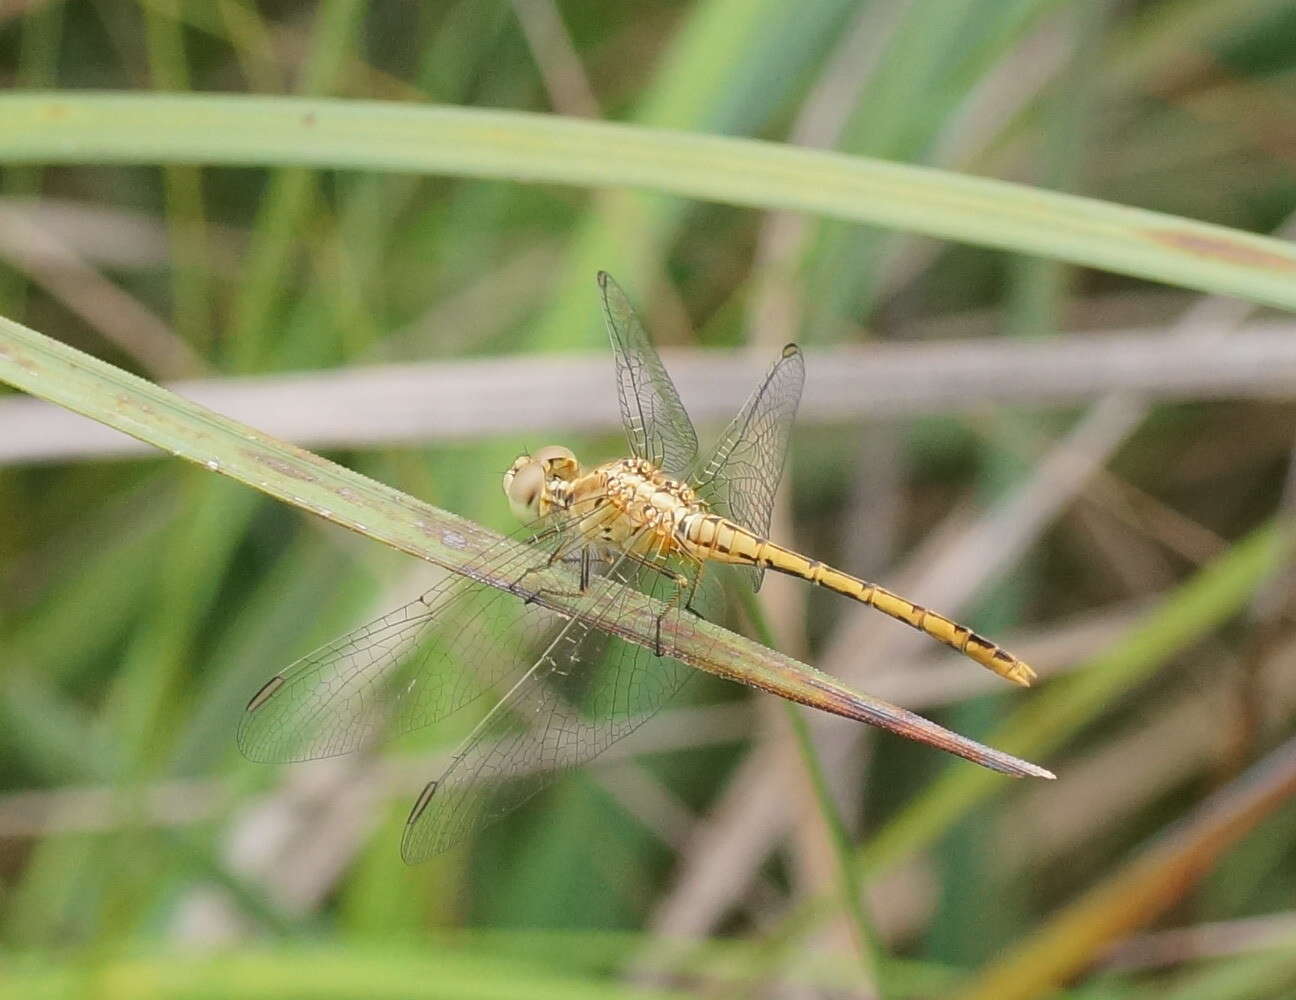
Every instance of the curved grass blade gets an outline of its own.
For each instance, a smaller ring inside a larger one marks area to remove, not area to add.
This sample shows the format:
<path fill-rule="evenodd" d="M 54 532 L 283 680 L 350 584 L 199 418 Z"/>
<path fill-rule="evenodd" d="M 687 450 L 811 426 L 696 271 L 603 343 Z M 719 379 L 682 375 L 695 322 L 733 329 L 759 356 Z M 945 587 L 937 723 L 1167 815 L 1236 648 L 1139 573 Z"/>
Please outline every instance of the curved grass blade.
<path fill-rule="evenodd" d="M 516 582 L 481 565 L 480 556 L 501 537 L 486 529 L 191 402 L 12 321 L 0 317 L 0 380 L 61 405 L 392 547 L 497 588 L 509 588 Z M 662 605 L 643 595 L 633 595 L 616 618 L 595 612 L 591 623 L 617 637 L 646 647 L 658 644 L 683 663 L 831 713 L 875 725 L 1013 776 L 1053 777 L 1047 770 L 963 737 L 890 703 L 858 693 L 818 670 L 690 615 L 662 619 Z M 534 601 L 560 614 L 575 614 L 576 602 L 562 594 L 563 575 L 536 574 Z"/>
<path fill-rule="evenodd" d="M 226 95 L 131 94 L 58 92 L 0 95 L 0 159 L 7 163 L 200 163 L 262 166 L 276 164 L 448 174 L 584 186 L 642 188 L 727 204 L 812 213 L 1075 263 L 1296 310 L 1296 248 L 1287 242 L 1151 211 L 984 178 L 769 142 L 653 129 L 529 113 L 382 102 Z"/>

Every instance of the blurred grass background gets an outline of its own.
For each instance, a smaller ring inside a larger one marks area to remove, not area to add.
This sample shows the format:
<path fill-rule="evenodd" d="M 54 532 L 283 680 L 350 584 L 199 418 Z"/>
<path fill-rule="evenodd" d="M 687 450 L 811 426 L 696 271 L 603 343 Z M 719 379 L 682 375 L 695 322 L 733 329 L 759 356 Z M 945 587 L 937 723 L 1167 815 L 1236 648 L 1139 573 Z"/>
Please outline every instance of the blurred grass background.
<path fill-rule="evenodd" d="M 1012 692 L 845 602 L 771 580 L 761 594 L 782 648 L 1058 772 L 1055 784 L 1012 782 L 859 727 L 807 720 L 865 892 L 862 911 L 844 910 L 832 838 L 780 712 L 741 688 L 701 679 L 648 736 L 649 752 L 577 775 L 456 854 L 407 870 L 396 852 L 407 803 L 457 732 L 432 731 L 381 760 L 270 769 L 241 761 L 231 738 L 243 702 L 264 678 L 311 647 L 418 592 L 425 569 L 220 478 L 170 460 L 42 451 L 53 417 L 0 398 L 0 436 L 25 444 L 0 470 L 0 989 L 15 996 L 863 996 L 1286 997 L 1296 992 L 1295 662 L 1285 544 L 1296 412 L 1273 378 L 1292 357 L 1253 335 L 1290 324 L 1242 303 L 1003 253 L 832 221 L 617 191 L 295 168 L 17 165 L 0 170 L 0 313 L 157 381 L 338 370 L 344 379 L 478 357 L 512 373 L 534 364 L 531 413 L 543 412 L 551 361 L 610 372 L 592 281 L 601 266 L 625 283 L 684 377 L 698 347 L 769 358 L 789 339 L 810 349 L 808 392 L 851 344 L 935 350 L 923 414 L 880 419 L 863 397 L 799 426 L 779 537 L 992 633 L 1046 673 L 1037 693 Z M 31 0 L 0 9 L 0 80 L 7 89 L 188 90 L 354 97 L 532 110 L 790 142 L 1024 182 L 1260 232 L 1281 233 L 1296 200 L 1290 109 L 1296 85 L 1296 16 L 1281 2 L 986 0 L 779 3 L 739 0 L 619 5 L 531 0 L 436 3 Z M 324 440 L 343 463 L 496 528 L 508 526 L 497 475 L 536 433 L 524 416 L 502 429 L 491 399 L 451 434 L 380 445 L 338 437 L 327 395 L 288 396 L 306 444 Z M 1053 372 L 1041 391 L 1018 362 L 1049 340 L 1088 337 L 1117 377 L 1148 387 L 1148 399 Z M 621 450 L 611 406 L 560 439 L 596 459 Z M 1231 343 L 1253 345 L 1255 375 L 1219 384 Z M 1158 383 L 1181 355 L 1202 359 L 1190 384 Z M 272 391 L 240 418 L 261 427 L 279 420 Z M 1139 333 L 1160 336 L 1158 351 L 1121 350 Z"/>

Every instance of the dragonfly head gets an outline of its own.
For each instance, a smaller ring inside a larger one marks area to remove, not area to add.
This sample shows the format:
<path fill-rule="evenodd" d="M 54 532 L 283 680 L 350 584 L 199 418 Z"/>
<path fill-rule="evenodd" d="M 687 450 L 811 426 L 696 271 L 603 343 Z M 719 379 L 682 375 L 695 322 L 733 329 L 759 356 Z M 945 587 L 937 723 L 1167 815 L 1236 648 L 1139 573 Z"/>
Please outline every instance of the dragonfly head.
<path fill-rule="evenodd" d="M 530 521 L 547 515 L 553 502 L 552 491 L 557 482 L 570 482 L 579 475 L 579 465 L 572 451 L 562 446 L 546 446 L 531 454 L 520 455 L 505 473 L 503 479 L 503 488 L 512 511 L 521 520 Z"/>

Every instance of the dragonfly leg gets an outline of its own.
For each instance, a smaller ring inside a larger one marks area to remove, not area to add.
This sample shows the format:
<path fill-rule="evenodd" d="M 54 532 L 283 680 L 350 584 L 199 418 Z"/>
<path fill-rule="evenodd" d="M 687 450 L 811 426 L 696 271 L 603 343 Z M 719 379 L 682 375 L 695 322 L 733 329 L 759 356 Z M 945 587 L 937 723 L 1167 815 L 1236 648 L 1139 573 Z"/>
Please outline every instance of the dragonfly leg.
<path fill-rule="evenodd" d="M 510 591 L 519 596 L 524 596 L 526 605 L 533 603 L 541 593 L 562 594 L 566 596 L 583 596 L 588 590 L 591 571 L 591 549 L 585 544 L 590 523 L 596 523 L 607 514 L 597 507 L 593 510 L 579 515 L 563 525 L 549 527 L 539 531 L 531 539 L 531 545 L 536 546 L 555 538 L 559 539 L 553 549 L 543 561 L 526 568 L 510 586 Z M 522 592 L 522 583 L 529 574 L 550 569 L 559 562 L 576 562 L 580 563 L 579 590 L 577 594 L 553 591 Z M 537 561 L 543 554 L 537 550 Z"/>
<path fill-rule="evenodd" d="M 543 596 L 573 598 L 579 598 L 587 595 L 592 574 L 593 550 L 583 545 L 578 553 L 562 554 L 559 561 L 579 563 L 579 582 L 577 590 L 566 590 L 550 588 L 521 589 L 523 580 L 531 573 L 551 568 L 553 560 L 548 560 L 541 565 L 528 567 L 510 587 L 510 591 L 524 598 L 524 605 L 530 605 Z"/>
<path fill-rule="evenodd" d="M 515 595 L 525 597 L 525 603 L 530 604 L 535 598 L 536 594 L 523 589 L 523 582 L 531 573 L 535 572 L 538 567 L 533 566 L 527 568 L 513 581 L 509 585 L 509 591 Z"/>
<path fill-rule="evenodd" d="M 660 614 L 656 615 L 655 636 L 655 655 L 660 656 L 664 655 L 664 646 L 662 640 L 662 624 L 667 615 L 671 613 L 683 604 L 686 610 L 693 611 L 690 605 L 697 586 L 697 581 L 700 577 L 701 564 L 697 562 L 697 570 L 692 577 L 674 570 L 660 562 L 648 559 L 643 562 L 657 572 L 671 580 L 674 585 L 673 592 Z"/>
<path fill-rule="evenodd" d="M 687 556 L 682 557 L 695 567 L 691 576 L 681 573 L 668 573 L 675 581 L 675 590 L 662 612 L 656 617 L 656 645 L 655 652 L 657 656 L 663 656 L 663 647 L 661 635 L 662 623 L 665 617 L 679 606 L 699 619 L 705 620 L 701 612 L 696 609 L 693 604 L 705 565 L 700 561 Z"/>
<path fill-rule="evenodd" d="M 660 656 L 664 655 L 664 647 L 662 641 L 662 624 L 666 616 L 678 608 L 686 592 L 691 594 L 695 586 L 695 582 L 683 574 L 675 574 L 671 573 L 675 585 L 673 594 L 666 604 L 661 613 L 656 616 L 655 643 L 655 655 Z"/>
<path fill-rule="evenodd" d="M 661 634 L 662 621 L 668 614 L 679 606 L 681 596 L 687 591 L 692 594 L 690 577 L 671 569 L 665 562 L 663 549 L 659 546 L 655 552 L 651 552 L 647 555 L 641 555 L 628 549 L 621 554 L 621 558 L 645 568 L 669 580 L 673 585 L 673 592 L 662 612 L 656 618 L 654 652 L 657 656 L 663 655 L 664 649 Z"/>
<path fill-rule="evenodd" d="M 509 590 L 516 595 L 524 597 L 524 603 L 528 605 L 534 602 L 542 593 L 547 593 L 543 589 L 531 590 L 523 588 L 523 583 L 530 574 L 550 569 L 558 560 L 568 558 L 577 541 L 565 541 L 559 545 L 549 557 L 538 563 L 527 567 L 522 572 L 509 586 Z M 583 547 L 580 557 L 582 561 L 582 594 L 586 578 L 584 574 L 584 554 L 586 550 Z"/>
<path fill-rule="evenodd" d="M 684 609 L 700 619 L 705 620 L 705 616 L 697 609 L 693 606 L 693 602 L 697 594 L 698 587 L 701 581 L 705 565 L 701 560 L 694 560 L 696 564 L 687 598 L 684 603 Z"/>
<path fill-rule="evenodd" d="M 676 585 L 676 591 L 667 603 L 667 609 L 659 618 L 659 622 L 669 611 L 681 606 L 686 611 L 705 621 L 705 616 L 693 605 L 704 570 L 704 562 L 684 553 L 678 553 L 679 557 L 690 566 L 690 573 L 678 573 L 656 564 L 652 564 L 652 568 L 666 576 Z"/>
<path fill-rule="evenodd" d="M 679 606 L 696 617 L 705 620 L 705 616 L 693 605 L 705 566 L 703 561 L 685 553 L 677 553 L 678 557 L 689 566 L 689 573 L 678 573 L 656 566 L 654 568 L 671 578 L 678 588 L 668 603 L 668 611 Z"/>

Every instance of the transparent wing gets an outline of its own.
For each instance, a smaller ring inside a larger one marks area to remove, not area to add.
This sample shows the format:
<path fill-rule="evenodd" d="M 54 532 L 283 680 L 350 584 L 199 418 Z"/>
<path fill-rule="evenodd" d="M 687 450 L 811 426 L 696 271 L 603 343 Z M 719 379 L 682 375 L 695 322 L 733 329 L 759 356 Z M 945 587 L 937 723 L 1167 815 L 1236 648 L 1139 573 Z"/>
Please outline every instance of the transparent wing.
<path fill-rule="evenodd" d="M 784 469 L 789 435 L 801 397 L 804 380 L 804 360 L 795 344 L 788 344 L 723 434 L 709 458 L 690 479 L 695 490 L 716 512 L 764 536 L 768 535 L 776 492 Z M 740 572 L 759 590 L 764 570 L 743 567 Z"/>
<path fill-rule="evenodd" d="M 525 588 L 520 595 L 472 579 L 474 575 L 523 583 L 528 574 L 547 565 L 551 556 L 570 545 L 578 518 L 549 528 L 533 543 L 536 528 L 522 529 L 517 535 L 500 541 L 466 568 L 467 576 L 453 575 L 416 600 L 312 652 L 273 677 L 251 699 L 240 721 L 236 740 L 244 755 L 256 761 L 287 762 L 334 756 L 355 751 L 392 732 L 406 732 L 436 722 L 475 700 L 530 660 L 534 648 L 566 622 L 563 617 L 536 604 L 524 603 Z M 575 573 L 570 573 L 572 590 L 578 585 Z"/>
<path fill-rule="evenodd" d="M 510 813 L 564 773 L 587 763 L 637 729 L 678 692 L 693 672 L 677 660 L 602 632 L 578 616 L 550 643 L 519 683 L 459 748 L 446 772 L 426 787 L 411 811 L 402 842 L 402 856 L 412 864 L 448 849 L 484 825 Z M 626 589 L 616 589 L 598 599 L 597 612 L 617 618 L 631 598 Z M 655 596 L 668 596 L 675 586 L 663 576 L 648 570 L 639 571 L 642 589 Z M 617 571 L 614 576 L 628 583 L 634 574 Z M 594 661 L 606 649 L 601 665 Z"/>
<path fill-rule="evenodd" d="M 615 356 L 617 388 L 624 426 L 634 455 L 649 460 L 671 476 L 681 478 L 696 460 L 698 445 L 696 433 L 673 384 L 647 334 L 623 291 L 606 272 L 599 272 L 598 281 L 602 294 L 606 321 Z"/>

